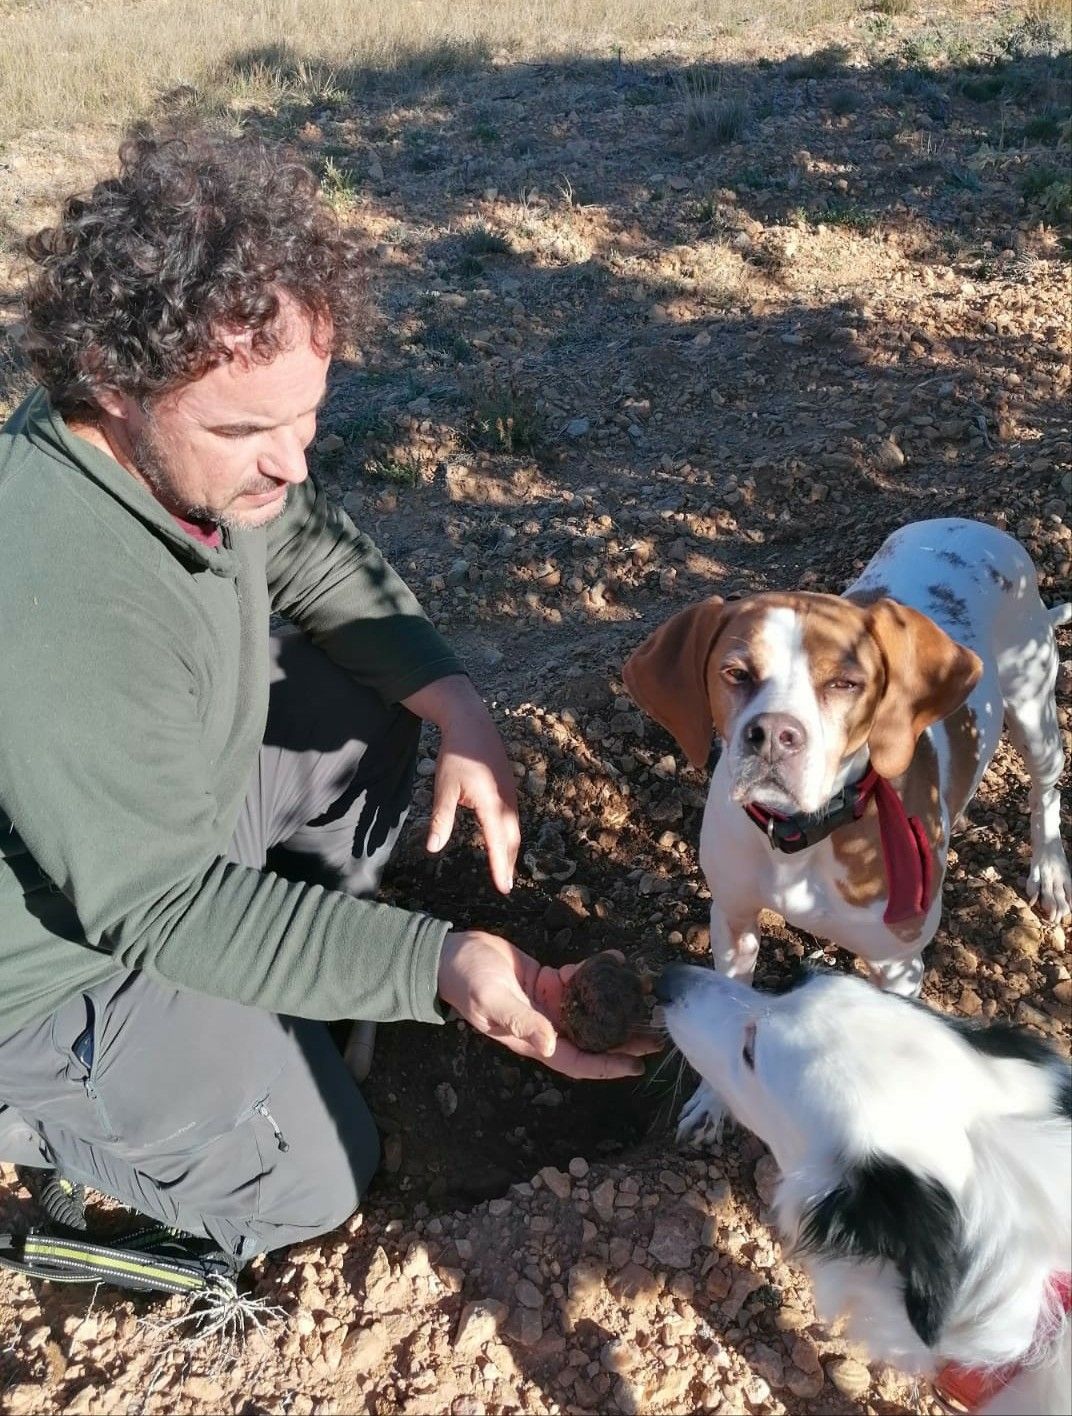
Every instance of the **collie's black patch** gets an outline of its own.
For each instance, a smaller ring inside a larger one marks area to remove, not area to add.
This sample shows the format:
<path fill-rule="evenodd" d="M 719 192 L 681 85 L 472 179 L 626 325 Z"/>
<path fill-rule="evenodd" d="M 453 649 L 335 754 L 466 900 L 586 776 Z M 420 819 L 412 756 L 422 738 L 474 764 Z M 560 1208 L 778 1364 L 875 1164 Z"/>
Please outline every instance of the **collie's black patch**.
<path fill-rule="evenodd" d="M 844 1182 L 817 1202 L 803 1218 L 801 1249 L 836 1256 L 885 1260 L 893 1265 L 903 1280 L 905 1309 L 914 1329 L 926 1345 L 934 1346 L 966 1268 L 960 1216 L 952 1194 L 937 1180 L 917 1174 L 895 1160 L 875 1156 L 847 1168 Z"/>
<path fill-rule="evenodd" d="M 1003 1022 L 981 1026 L 956 1017 L 943 1020 L 976 1051 L 995 1058 L 1024 1061 L 1036 1065 L 1047 1065 L 1055 1061 L 1057 1055 L 1047 1044 L 1025 1029 Z"/>
<path fill-rule="evenodd" d="M 1064 1073 L 1058 1092 L 1058 1113 L 1072 1121 L 1072 1068 L 1067 1068 Z"/>
<path fill-rule="evenodd" d="M 974 1025 L 962 1019 L 946 1018 L 945 1022 L 977 1052 L 996 1059 L 1021 1061 L 1050 1070 L 1061 1071 L 1057 1092 L 1057 1113 L 1072 1120 L 1072 1070 L 1051 1046 L 1026 1030 L 1007 1023 L 997 1023 L 986 1026 Z"/>

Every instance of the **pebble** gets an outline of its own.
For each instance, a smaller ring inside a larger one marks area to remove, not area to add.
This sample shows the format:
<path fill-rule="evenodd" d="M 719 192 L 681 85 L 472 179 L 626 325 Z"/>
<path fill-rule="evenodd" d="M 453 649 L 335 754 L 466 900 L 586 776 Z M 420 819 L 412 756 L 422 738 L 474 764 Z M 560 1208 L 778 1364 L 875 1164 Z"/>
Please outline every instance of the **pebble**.
<path fill-rule="evenodd" d="M 565 431 L 567 436 L 573 439 L 578 439 L 584 437 L 590 430 L 591 424 L 589 419 L 585 417 L 578 417 L 569 421 L 566 426 Z"/>
<path fill-rule="evenodd" d="M 371 1326 L 351 1329 L 347 1334 L 342 1345 L 342 1361 L 363 1372 L 369 1372 L 377 1366 L 386 1354 L 388 1346 L 386 1329 L 383 1323 L 374 1322 Z"/>
<path fill-rule="evenodd" d="M 843 1395 L 851 1399 L 859 1399 L 867 1393 L 871 1384 L 871 1375 L 868 1367 L 856 1359 L 844 1357 L 828 1362 L 826 1369 L 826 1375 L 834 1387 Z"/>
<path fill-rule="evenodd" d="M 572 1187 L 571 1177 L 555 1167 L 546 1166 L 539 1173 L 540 1178 L 548 1190 L 560 1200 L 564 1201 L 570 1198 Z"/>
<path fill-rule="evenodd" d="M 616 1188 L 613 1180 L 608 1178 L 602 1182 L 592 1191 L 591 1203 L 597 1215 L 605 1222 L 609 1222 L 613 1217 L 615 1205 Z"/>
<path fill-rule="evenodd" d="M 1021 922 L 1015 924 L 1003 931 L 1002 938 L 1002 945 L 1016 956 L 1025 956 L 1032 959 L 1037 957 L 1042 939 L 1040 926 L 1036 923 L 1028 923 L 1025 916 L 1021 916 Z"/>
<path fill-rule="evenodd" d="M 875 467 L 880 471 L 887 472 L 893 472 L 899 470 L 905 463 L 905 456 L 901 448 L 891 437 L 881 443 L 875 453 L 873 459 Z"/>
<path fill-rule="evenodd" d="M 494 1337 L 507 1318 L 507 1306 L 495 1299 L 481 1299 L 466 1304 L 460 1315 L 455 1337 L 455 1346 L 459 1349 L 472 1349 L 483 1346 Z"/>
<path fill-rule="evenodd" d="M 688 1215 L 679 1214 L 657 1219 L 653 1235 L 648 1247 L 651 1255 L 655 1260 L 672 1268 L 688 1268 L 700 1238 L 698 1216 L 693 1212 Z"/>
<path fill-rule="evenodd" d="M 538 1343 L 543 1335 L 543 1326 L 542 1311 L 531 1306 L 521 1306 L 514 1310 L 506 1329 L 507 1335 L 521 1346 L 530 1347 Z"/>

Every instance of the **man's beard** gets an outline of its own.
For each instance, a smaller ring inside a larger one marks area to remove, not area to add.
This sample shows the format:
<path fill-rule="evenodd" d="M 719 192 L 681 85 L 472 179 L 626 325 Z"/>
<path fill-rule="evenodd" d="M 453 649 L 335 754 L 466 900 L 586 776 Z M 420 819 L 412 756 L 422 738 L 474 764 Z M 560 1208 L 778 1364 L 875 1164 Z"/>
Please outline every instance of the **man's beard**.
<path fill-rule="evenodd" d="M 251 525 L 250 517 L 256 512 L 241 512 L 221 511 L 199 503 L 186 503 L 176 492 L 168 467 L 166 455 L 148 427 L 144 427 L 132 444 L 131 451 L 133 463 L 158 500 L 170 513 L 190 522 L 232 529 L 241 529 Z M 263 516 L 252 523 L 257 528 L 265 526 L 279 518 L 286 509 L 289 489 L 285 489 L 277 505 L 261 509 Z M 276 483 L 265 486 L 242 487 L 241 492 L 256 494 L 276 489 Z"/>

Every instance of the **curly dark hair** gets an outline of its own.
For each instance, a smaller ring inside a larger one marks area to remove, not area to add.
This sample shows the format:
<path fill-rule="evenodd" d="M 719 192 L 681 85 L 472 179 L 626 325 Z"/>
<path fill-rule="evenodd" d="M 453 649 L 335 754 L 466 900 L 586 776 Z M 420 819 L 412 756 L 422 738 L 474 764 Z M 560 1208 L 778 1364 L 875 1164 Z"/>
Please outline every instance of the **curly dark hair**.
<path fill-rule="evenodd" d="M 120 173 L 66 202 L 59 223 L 28 238 L 27 252 L 39 268 L 31 275 L 22 343 L 35 375 L 62 416 L 94 420 L 99 414 L 99 393 L 110 389 L 144 401 L 191 380 L 230 357 L 223 336 L 236 330 L 250 331 L 253 358 L 268 360 L 278 351 L 280 296 L 285 294 L 307 313 L 328 350 L 350 339 L 367 310 L 366 285 L 359 247 L 322 198 L 313 172 L 282 150 L 251 136 L 233 139 L 198 132 L 174 138 L 143 134 L 125 141 L 119 151 Z"/>

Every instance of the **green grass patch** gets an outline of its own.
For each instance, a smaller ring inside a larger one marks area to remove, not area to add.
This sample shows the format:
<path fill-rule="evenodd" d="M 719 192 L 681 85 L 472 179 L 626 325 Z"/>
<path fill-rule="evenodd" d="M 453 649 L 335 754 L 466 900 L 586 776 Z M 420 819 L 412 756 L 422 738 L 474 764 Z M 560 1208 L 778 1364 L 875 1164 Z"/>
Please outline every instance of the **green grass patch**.
<path fill-rule="evenodd" d="M 475 445 L 486 450 L 513 455 L 525 453 L 535 454 L 546 440 L 546 421 L 534 397 L 514 380 L 492 377 L 470 387 L 472 406 L 468 421 L 467 430 L 470 441 Z"/>

